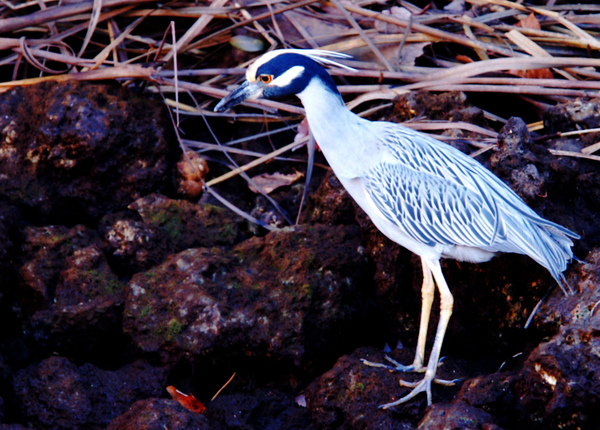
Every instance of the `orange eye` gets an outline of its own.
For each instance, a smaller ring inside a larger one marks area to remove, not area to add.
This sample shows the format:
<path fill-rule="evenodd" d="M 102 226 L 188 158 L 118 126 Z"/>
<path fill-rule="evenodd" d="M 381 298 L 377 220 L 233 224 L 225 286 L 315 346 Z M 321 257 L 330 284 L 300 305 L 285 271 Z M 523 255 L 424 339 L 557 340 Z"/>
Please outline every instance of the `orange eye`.
<path fill-rule="evenodd" d="M 267 84 L 271 82 L 272 80 L 272 75 L 269 75 L 263 74 L 259 76 L 260 81 Z"/>

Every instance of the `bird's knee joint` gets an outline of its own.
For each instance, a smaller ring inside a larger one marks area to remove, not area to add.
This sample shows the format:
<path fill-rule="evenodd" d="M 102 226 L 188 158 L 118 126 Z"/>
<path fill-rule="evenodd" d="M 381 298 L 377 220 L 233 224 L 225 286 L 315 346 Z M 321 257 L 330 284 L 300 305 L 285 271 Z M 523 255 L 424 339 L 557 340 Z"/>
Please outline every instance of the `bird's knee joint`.
<path fill-rule="evenodd" d="M 442 295 L 440 299 L 440 310 L 452 311 L 454 302 L 453 296 L 451 295 Z"/>

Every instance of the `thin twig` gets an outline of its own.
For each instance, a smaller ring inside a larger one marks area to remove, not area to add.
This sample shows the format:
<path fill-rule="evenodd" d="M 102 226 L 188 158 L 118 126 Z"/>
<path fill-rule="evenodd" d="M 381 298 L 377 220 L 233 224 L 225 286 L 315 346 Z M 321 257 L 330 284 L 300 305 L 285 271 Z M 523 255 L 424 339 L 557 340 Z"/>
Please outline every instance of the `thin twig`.
<path fill-rule="evenodd" d="M 228 380 L 215 394 L 211 399 L 211 401 L 215 400 L 220 393 L 230 384 L 234 377 L 235 377 L 236 373 L 234 372 L 230 378 Z"/>
<path fill-rule="evenodd" d="M 240 174 L 276 157 L 281 154 L 299 146 L 308 140 L 308 137 L 299 142 L 293 142 L 268 154 L 229 172 L 216 178 L 209 181 L 205 184 L 208 187 L 213 186 L 217 184 Z"/>

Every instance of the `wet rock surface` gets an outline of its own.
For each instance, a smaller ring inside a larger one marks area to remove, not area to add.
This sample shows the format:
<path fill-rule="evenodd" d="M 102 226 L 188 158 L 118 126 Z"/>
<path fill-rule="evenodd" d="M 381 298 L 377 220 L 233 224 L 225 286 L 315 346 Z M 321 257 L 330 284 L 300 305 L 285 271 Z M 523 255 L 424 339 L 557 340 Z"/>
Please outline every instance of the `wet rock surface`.
<path fill-rule="evenodd" d="M 0 195 L 38 216 L 47 217 L 53 222 L 66 223 L 80 222 L 87 217 L 98 218 L 106 211 L 129 204 L 136 197 L 171 186 L 168 173 L 177 149 L 170 144 L 171 137 L 169 125 L 161 104 L 123 89 L 119 86 L 73 82 L 64 83 L 48 83 L 27 87 L 18 87 L 0 95 L 0 139 L 2 146 L 0 157 Z"/>
<path fill-rule="evenodd" d="M 317 429 L 305 407 L 299 406 L 293 396 L 286 392 L 272 389 L 259 389 L 249 393 L 224 395 L 211 402 L 211 406 L 207 411 L 207 416 L 215 429 L 242 429 L 246 428 L 311 430 Z M 237 411 L 236 415 L 231 413 L 232 409 Z"/>
<path fill-rule="evenodd" d="M 462 402 L 454 402 L 442 404 L 437 404 L 428 409 L 426 414 L 417 430 L 451 429 L 470 429 L 493 430 L 503 430 L 494 421 L 493 417 L 483 410 L 472 407 Z"/>
<path fill-rule="evenodd" d="M 499 133 L 498 142 L 499 149 L 490 156 L 490 165 L 496 175 L 505 180 L 526 202 L 530 202 L 544 193 L 544 185 L 550 175 L 545 169 L 540 159 L 544 154 L 548 155 L 548 151 L 540 145 L 534 145 L 526 124 L 521 118 L 511 117 Z"/>
<path fill-rule="evenodd" d="M 155 368 L 141 361 L 123 367 L 116 371 L 106 371 L 89 364 L 77 366 L 64 357 L 52 357 L 43 361 L 38 365 L 33 365 L 16 373 L 14 380 L 15 393 L 28 422 L 36 428 L 45 429 L 103 429 L 115 418 L 127 410 L 130 404 L 139 399 L 159 396 L 162 390 L 166 374 L 165 369 Z"/>
<path fill-rule="evenodd" d="M 135 403 L 123 414 L 111 422 L 107 430 L 163 430 L 167 428 L 171 430 L 186 430 L 190 429 L 205 430 L 215 429 L 209 423 L 206 417 L 189 411 L 175 401 L 166 399 L 150 398 L 151 399 L 141 400 Z"/>
<path fill-rule="evenodd" d="M 321 357 L 347 343 L 343 339 L 345 330 L 354 327 L 359 334 L 359 318 L 367 312 L 360 309 L 365 296 L 360 287 L 366 280 L 366 258 L 361 253 L 359 229 L 352 227 L 334 227 L 316 226 L 289 228 L 272 232 L 262 238 L 250 239 L 233 248 L 231 252 L 224 252 L 219 249 L 195 248 L 171 256 L 162 265 L 133 277 L 127 287 L 124 317 L 124 329 L 139 349 L 148 353 L 158 354 L 162 362 L 177 363 L 183 356 L 193 360 L 198 356 L 226 361 L 227 357 L 251 355 L 300 365 L 317 356 Z"/>
<path fill-rule="evenodd" d="M 575 150 L 586 144 L 581 138 L 537 138 L 515 117 L 501 129 L 498 149 L 479 157 L 539 213 L 583 235 L 574 252 L 583 262 L 574 264 L 565 275 L 578 294 L 564 297 L 543 268 L 524 256 L 504 255 L 482 265 L 443 261 L 443 270 L 456 302 L 445 343 L 439 377 L 458 380 L 452 387 L 433 386 L 434 405 L 428 407 L 424 394 L 388 411 L 377 408 L 409 392 L 397 382 L 421 377 L 363 365 L 361 358 L 385 364 L 387 355 L 404 365 L 412 362 L 419 324 L 421 276 L 419 259 L 381 235 L 349 197 L 334 176 L 318 169 L 301 225 L 266 231 L 248 224 L 207 195 L 198 197 L 198 178 L 176 166 L 180 151 L 160 104 L 114 86 L 72 83 L 15 90 L 2 94 L 0 169 L 8 173 L 0 178 L 0 394 L 0 430 L 41 429 L 436 429 L 440 428 L 507 429 L 594 429 L 598 421 L 600 277 L 600 177 L 597 162 L 552 155 L 547 149 Z M 466 121 L 486 126 L 484 115 L 460 93 L 432 95 L 422 91 L 399 101 L 393 114 L 399 119 L 419 116 Z M 585 128 L 596 123 L 597 100 L 559 104 L 545 115 L 546 126 L 557 130 L 567 121 Z M 219 190 L 246 210 L 284 221 L 267 203 L 233 181 Z M 203 414 L 193 413 L 168 397 L 168 384 L 193 394 L 207 406 Z M 299 204 L 300 186 L 279 189 L 273 195 L 291 214 Z M 235 372 L 236 376 L 214 400 L 209 400 Z M 522 328 L 541 299 L 529 329 Z M 431 326 L 437 324 L 436 301 Z M 268 167 L 285 171 L 285 163 Z"/>
<path fill-rule="evenodd" d="M 23 329 L 26 337 L 34 341 L 35 347 L 48 351 L 67 351 L 74 357 L 90 359 L 112 345 L 121 332 L 122 294 L 124 284 L 112 271 L 101 248 L 101 241 L 93 230 L 80 225 L 69 229 L 63 226 L 27 227 L 24 231 L 22 264 L 19 270 L 20 284 L 17 297 L 23 317 Z"/>

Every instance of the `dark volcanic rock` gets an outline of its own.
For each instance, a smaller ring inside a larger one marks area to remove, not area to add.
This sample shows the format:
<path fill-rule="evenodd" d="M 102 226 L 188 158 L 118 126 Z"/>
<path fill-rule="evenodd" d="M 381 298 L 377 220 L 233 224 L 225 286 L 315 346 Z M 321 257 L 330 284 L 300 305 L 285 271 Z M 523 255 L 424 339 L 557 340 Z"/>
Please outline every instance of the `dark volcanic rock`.
<path fill-rule="evenodd" d="M 304 213 L 310 213 L 310 222 L 329 225 L 338 225 L 342 224 L 346 225 L 355 224 L 355 204 L 348 192 L 343 187 L 337 178 L 332 172 L 328 172 L 325 178 L 314 194 L 310 195 L 311 205 L 311 210 Z"/>
<path fill-rule="evenodd" d="M 170 249 L 167 237 L 159 227 L 131 217 L 129 213 L 120 212 L 116 214 L 110 214 L 102 219 L 100 230 L 103 234 L 105 248 L 114 267 L 125 273 L 135 273 L 148 269 L 164 260 Z"/>
<path fill-rule="evenodd" d="M 4 281 L 11 276 L 10 272 L 11 272 L 15 247 L 14 241 L 16 240 L 20 216 L 19 210 L 3 202 L 0 202 L 0 276 Z M 0 287 L 0 301 L 1 301 L 3 293 L 2 289 Z"/>
<path fill-rule="evenodd" d="M 490 374 L 478 376 L 474 378 L 464 381 L 457 396 L 462 402 L 485 410 L 510 427 L 507 428 L 519 428 L 515 423 L 519 421 L 519 417 L 514 413 L 518 408 L 519 401 L 517 392 L 515 386 L 518 379 L 518 372 L 499 372 Z M 526 421 L 522 424 L 526 429 L 529 423 Z"/>
<path fill-rule="evenodd" d="M 239 230 L 240 218 L 228 210 L 209 204 L 197 204 L 184 200 L 174 200 L 158 194 L 151 194 L 132 203 L 129 207 L 133 212 L 122 212 L 108 215 L 101 220 L 100 230 L 103 234 L 105 247 L 108 251 L 111 261 L 120 270 L 130 274 L 145 270 L 163 262 L 167 255 L 196 247 L 231 246 L 239 239 L 240 234 Z"/>
<path fill-rule="evenodd" d="M 600 246 L 600 218 L 596 216 L 600 207 L 600 176 L 596 163 L 592 161 L 578 160 L 573 157 L 560 157 L 549 152 L 547 148 L 579 152 L 583 145 L 573 139 L 562 138 L 553 140 L 533 141 L 524 122 L 520 118 L 512 117 L 498 134 L 499 149 L 490 156 L 490 170 L 506 183 L 537 213 L 545 218 L 558 223 L 579 234 L 582 238 L 575 243 L 575 254 L 583 259 L 589 249 Z"/>
<path fill-rule="evenodd" d="M 95 232 L 81 225 L 76 226 L 70 229 L 63 226 L 30 227 L 25 229 L 24 240 L 22 247 L 23 263 L 19 271 L 21 289 L 20 299 L 25 309 L 33 311 L 48 306 L 54 299 L 61 272 L 65 266 L 66 260 L 74 255 L 75 251 L 79 251 L 90 246 L 100 245 L 101 243 Z"/>
<path fill-rule="evenodd" d="M 540 329 L 553 334 L 559 331 L 560 327 L 579 322 L 588 321 L 599 313 L 598 304 L 600 300 L 600 259 L 600 249 L 595 249 L 590 252 L 585 261 L 574 264 L 572 269 L 569 273 L 567 280 L 571 286 L 575 287 L 577 294 L 571 295 L 564 295 L 558 289 L 543 302 L 533 320 L 533 325 Z"/>
<path fill-rule="evenodd" d="M 141 350 L 160 355 L 165 362 L 178 361 L 182 356 L 211 357 L 222 362 L 229 356 L 251 355 L 299 364 L 321 353 L 321 358 L 342 345 L 352 344 L 353 339 L 339 337 L 343 333 L 350 335 L 367 306 L 361 287 L 370 272 L 366 257 L 362 254 L 358 229 L 354 227 L 333 227 L 317 226 L 289 228 L 272 232 L 263 238 L 252 238 L 235 247 L 232 253 L 227 253 L 218 248 L 191 249 L 169 257 L 161 266 L 135 276 L 128 285 L 124 319 L 125 330 Z M 357 328 L 356 338 L 361 336 Z"/>
<path fill-rule="evenodd" d="M 178 147 L 169 144 L 170 127 L 160 102 L 137 96 L 118 85 L 80 83 L 74 80 L 64 83 L 47 83 L 26 87 L 18 87 L 0 95 L 0 139 L 2 146 L 0 157 L 0 193 L 19 207 L 33 208 L 36 214 L 48 217 L 54 223 L 74 224 L 90 217 L 97 219 L 108 210 L 123 208 L 133 200 L 145 194 L 170 186 L 171 180 L 168 172 L 175 161 L 172 155 Z"/>
<path fill-rule="evenodd" d="M 306 409 L 297 405 L 293 397 L 282 392 L 272 389 L 259 389 L 252 393 L 221 395 L 207 405 L 206 414 L 214 428 L 219 430 L 234 429 L 297 430 L 312 430 L 318 428 L 311 424 L 309 415 Z"/>
<path fill-rule="evenodd" d="M 207 430 L 215 429 L 210 426 L 206 417 L 189 411 L 178 403 L 172 400 L 162 399 L 147 399 L 138 401 L 126 412 L 111 422 L 107 430 Z"/>
<path fill-rule="evenodd" d="M 432 405 L 427 411 L 423 419 L 417 428 L 419 430 L 448 430 L 452 429 L 485 430 L 501 430 L 501 428 L 495 424 L 491 415 L 480 409 L 470 406 L 463 402 L 455 401 L 450 403 L 437 403 Z"/>
<path fill-rule="evenodd" d="M 21 235 L 21 223 L 19 211 L 14 207 L 3 202 L 0 202 L 0 327 L 2 327 L 3 336 L 20 336 L 22 331 L 19 328 L 19 323 L 15 320 L 16 316 L 15 296 L 17 289 L 16 275 L 17 275 L 16 263 Z M 4 378 L 3 363 L 0 351 L 0 381 Z"/>
<path fill-rule="evenodd" d="M 195 204 L 185 200 L 173 200 L 157 194 L 153 194 L 135 201 L 128 207 L 132 210 L 137 211 L 145 223 L 160 230 L 166 237 L 172 252 L 177 252 L 194 247 L 207 247 L 232 245 L 238 237 L 238 226 L 240 219 L 230 211 L 210 204 Z"/>
<path fill-rule="evenodd" d="M 600 318 L 595 306 L 598 302 L 599 253 L 595 250 L 583 264 L 579 264 L 568 279 L 581 292 L 571 296 L 565 296 L 558 290 L 544 302 L 534 320 L 534 324 L 547 332 L 558 331 L 550 340 L 541 344 L 532 351 L 519 369 L 509 372 L 476 377 L 464 383 L 457 398 L 471 405 L 483 408 L 497 418 L 500 425 L 514 429 L 583 428 L 594 428 L 592 424 L 600 421 L 600 415 L 598 407 L 600 371 Z"/>
<path fill-rule="evenodd" d="M 549 155 L 547 151 L 538 145 L 534 145 L 526 124 L 521 118 L 511 117 L 507 122 L 498 135 L 498 143 L 499 149 L 490 156 L 490 165 L 495 174 L 502 179 L 522 198 L 528 203 L 543 195 L 549 174 L 542 166 L 541 160 Z"/>
<path fill-rule="evenodd" d="M 544 111 L 543 116 L 544 122 L 544 126 L 555 132 L 573 131 L 571 130 L 596 128 L 600 126 L 600 99 L 574 99 L 559 104 Z"/>
<path fill-rule="evenodd" d="M 112 419 L 126 411 L 130 404 L 138 400 L 161 395 L 165 379 L 164 369 L 153 367 L 141 361 L 123 367 L 117 371 L 107 371 L 88 364 L 77 367 L 67 359 L 62 357 L 51 357 L 40 363 L 17 372 L 14 379 L 14 389 L 21 406 L 21 412 L 35 428 L 56 430 L 69 429 L 104 429 Z"/>
<path fill-rule="evenodd" d="M 584 428 L 600 422 L 600 339 L 600 314 L 591 319 L 561 328 L 561 332 L 548 342 L 542 344 L 531 353 L 516 382 L 516 389 L 521 405 L 522 414 L 540 429 L 554 428 L 569 429 Z"/>
<path fill-rule="evenodd" d="M 329 371 L 325 373 L 306 389 L 306 403 L 314 423 L 320 428 L 363 429 L 414 429 L 417 423 L 417 417 L 425 407 L 423 398 L 419 398 L 398 407 L 395 411 L 379 409 L 380 405 L 391 402 L 408 393 L 408 389 L 400 387 L 399 380 L 404 374 L 365 365 L 360 359 L 365 359 L 377 363 L 387 363 L 382 352 L 371 348 L 361 348 L 348 356 L 342 356 Z M 406 357 L 407 362 L 413 360 Z"/>
<path fill-rule="evenodd" d="M 484 409 L 496 417 L 499 423 L 507 428 L 522 429 L 544 429 L 559 428 L 570 429 L 595 428 L 594 424 L 600 421 L 600 413 L 598 408 L 600 372 L 600 359 L 597 351 L 600 350 L 600 316 L 593 319 L 563 327 L 560 332 L 549 341 L 540 345 L 529 355 L 522 369 L 518 371 L 481 376 L 465 382 L 458 396 L 464 402 Z"/>
<path fill-rule="evenodd" d="M 20 294 L 21 305 L 26 316 L 24 323 L 25 332 L 35 339 L 38 347 L 50 348 L 82 358 L 82 354 L 94 355 L 115 341 L 120 335 L 123 284 L 111 270 L 100 248 L 101 242 L 94 232 L 82 226 L 77 226 L 70 229 L 60 226 L 52 226 L 43 228 L 27 228 L 25 236 L 23 264 L 20 270 L 21 289 Z"/>

